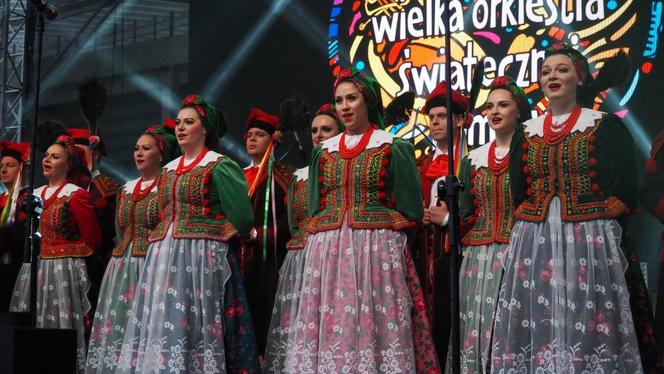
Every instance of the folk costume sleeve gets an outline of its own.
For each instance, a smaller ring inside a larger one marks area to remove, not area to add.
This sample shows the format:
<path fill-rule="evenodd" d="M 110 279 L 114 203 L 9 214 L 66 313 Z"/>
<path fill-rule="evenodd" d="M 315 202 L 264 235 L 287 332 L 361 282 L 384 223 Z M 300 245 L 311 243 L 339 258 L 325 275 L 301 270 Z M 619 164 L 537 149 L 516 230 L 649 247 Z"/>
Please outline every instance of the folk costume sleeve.
<path fill-rule="evenodd" d="M 466 155 L 461 163 L 459 173 L 459 179 L 462 184 L 463 182 L 464 188 L 460 192 L 459 198 L 460 218 L 461 225 L 460 230 L 460 236 L 462 239 L 466 232 L 471 229 L 477 217 L 476 212 L 476 205 L 471 191 L 474 187 L 472 183 L 471 173 L 473 172 L 470 160 Z"/>
<path fill-rule="evenodd" d="M 317 197 L 320 196 L 320 185 L 319 178 L 321 177 L 320 172 L 320 159 L 322 151 L 322 147 L 318 146 L 313 149 L 309 169 L 309 187 L 308 185 L 309 207 L 307 217 L 312 217 L 321 210 L 320 201 Z"/>
<path fill-rule="evenodd" d="M 90 248 L 94 250 L 98 249 L 102 242 L 101 230 L 98 224 L 93 205 L 90 202 L 90 196 L 87 191 L 80 189 L 74 193 L 69 201 L 69 206 L 78 226 L 82 241 L 86 243 Z"/>
<path fill-rule="evenodd" d="M 654 139 L 650 155 L 647 162 L 645 175 L 641 191 L 641 200 L 651 214 L 653 214 L 660 222 L 664 224 L 664 138 L 664 130 Z"/>
<path fill-rule="evenodd" d="M 294 236 L 299 232 L 300 228 L 298 223 L 295 217 L 295 210 L 293 206 L 295 198 L 295 186 L 297 182 L 297 178 L 294 176 L 289 184 L 287 199 L 288 201 L 287 212 L 288 210 L 288 224 L 291 235 Z"/>
<path fill-rule="evenodd" d="M 248 187 L 243 172 L 235 162 L 228 158 L 223 158 L 212 171 L 213 184 L 217 191 L 222 209 L 228 219 L 235 227 L 240 235 L 244 239 L 248 239 L 253 225 L 253 216 L 251 204 L 248 195 Z"/>
<path fill-rule="evenodd" d="M 527 167 L 527 161 L 524 160 L 524 155 L 527 155 L 527 141 L 524 134 L 522 126 L 518 126 L 512 138 L 510 146 L 510 161 L 509 159 L 510 186 L 515 207 L 519 206 L 527 197 L 527 191 L 528 185 L 527 180 L 527 176 L 523 169 Z"/>
<path fill-rule="evenodd" d="M 392 177 L 392 188 L 396 204 L 395 209 L 407 219 L 412 221 L 419 222 L 422 220 L 424 214 L 423 201 L 421 193 L 420 177 L 417 168 L 412 144 L 399 138 L 395 138 L 391 147 L 392 155 L 390 164 Z M 314 176 L 310 174 L 310 179 Z M 313 184 L 314 179 L 311 179 Z"/>
<path fill-rule="evenodd" d="M 627 206 L 629 212 L 634 211 L 638 203 L 638 177 L 634 158 L 633 139 L 623 122 L 616 115 L 606 114 L 596 132 L 595 146 L 592 142 L 588 146 L 588 150 L 591 156 L 589 160 L 591 171 L 592 188 L 598 189 L 608 196 L 615 196 Z M 593 166 L 592 156 L 596 157 L 596 166 Z"/>

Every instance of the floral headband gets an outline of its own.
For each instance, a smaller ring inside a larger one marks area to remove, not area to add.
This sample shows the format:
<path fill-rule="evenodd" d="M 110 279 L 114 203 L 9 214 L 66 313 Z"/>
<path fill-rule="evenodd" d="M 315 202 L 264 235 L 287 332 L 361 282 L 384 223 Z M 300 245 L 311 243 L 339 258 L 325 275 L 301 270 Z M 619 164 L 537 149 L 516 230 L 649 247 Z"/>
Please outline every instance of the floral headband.
<path fill-rule="evenodd" d="M 62 146 L 65 150 L 68 156 L 68 172 L 76 168 L 81 165 L 84 165 L 85 155 L 85 151 L 77 146 L 72 137 L 65 135 L 60 135 L 53 144 L 58 144 Z"/>
<path fill-rule="evenodd" d="M 527 96 L 521 87 L 519 87 L 513 79 L 507 76 L 499 76 L 493 80 L 489 87 L 491 91 L 498 89 L 504 89 L 510 92 L 516 103 L 520 115 L 519 120 L 523 122 L 531 118 L 531 111 Z"/>
<path fill-rule="evenodd" d="M 212 105 L 206 100 L 202 97 L 198 95 L 188 95 L 183 99 L 182 104 L 183 107 L 193 107 L 201 118 L 203 125 L 207 130 L 211 130 L 218 131 L 219 123 L 219 119 L 216 108 Z"/>
<path fill-rule="evenodd" d="M 179 147 L 177 145 L 177 140 L 174 134 L 175 130 L 175 123 L 171 117 L 168 117 L 165 121 L 163 125 L 154 124 L 147 129 L 146 128 L 145 134 L 152 135 L 156 142 L 160 153 L 162 157 L 162 164 L 165 164 L 178 156 Z"/>
<path fill-rule="evenodd" d="M 380 95 L 380 88 L 378 82 L 373 78 L 363 75 L 357 68 L 344 68 L 337 76 L 334 85 L 334 92 L 342 82 L 352 82 L 358 90 L 368 99 L 367 105 L 369 114 L 369 120 L 380 128 L 384 128 L 383 121 L 383 114 L 382 101 Z"/>
<path fill-rule="evenodd" d="M 314 118 L 320 115 L 325 115 L 330 117 L 335 120 L 338 126 L 340 132 L 341 131 L 345 131 L 345 127 L 338 117 L 335 109 L 333 105 L 329 103 L 326 103 L 321 106 L 315 113 Z"/>
<path fill-rule="evenodd" d="M 565 55 L 570 58 L 573 64 L 580 81 L 585 85 L 592 79 L 587 58 L 574 48 L 563 42 L 557 42 L 550 46 L 545 52 L 545 58 L 557 54 Z"/>

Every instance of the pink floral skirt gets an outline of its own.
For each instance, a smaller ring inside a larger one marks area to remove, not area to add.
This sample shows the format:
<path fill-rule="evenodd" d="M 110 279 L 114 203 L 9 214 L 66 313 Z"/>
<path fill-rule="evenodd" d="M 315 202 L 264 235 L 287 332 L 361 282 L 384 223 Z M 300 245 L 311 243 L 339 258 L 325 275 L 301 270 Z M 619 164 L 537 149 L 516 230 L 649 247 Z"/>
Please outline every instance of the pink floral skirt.
<path fill-rule="evenodd" d="M 304 250 L 290 253 L 282 268 L 270 330 L 264 368 L 266 372 L 324 373 L 387 372 L 391 373 L 440 372 L 428 325 L 421 289 L 412 261 L 407 255 L 406 235 L 390 230 L 354 230 L 344 225 L 341 229 L 319 233 L 310 237 Z"/>

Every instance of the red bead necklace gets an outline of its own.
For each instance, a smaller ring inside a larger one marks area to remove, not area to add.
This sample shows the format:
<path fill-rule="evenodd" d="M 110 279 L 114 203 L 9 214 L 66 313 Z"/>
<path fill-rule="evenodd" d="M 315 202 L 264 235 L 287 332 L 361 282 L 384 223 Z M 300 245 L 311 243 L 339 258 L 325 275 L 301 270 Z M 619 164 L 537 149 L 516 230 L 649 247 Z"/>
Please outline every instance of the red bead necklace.
<path fill-rule="evenodd" d="M 546 115 L 543 126 L 544 134 L 544 140 L 551 145 L 557 144 L 565 138 L 572 130 L 580 116 L 581 112 L 581 106 L 577 105 L 568 118 L 560 124 L 554 125 L 552 120 L 553 114 L 550 112 Z"/>
<path fill-rule="evenodd" d="M 496 144 L 495 139 L 491 144 L 488 151 L 489 152 L 488 157 L 488 161 L 489 167 L 492 173 L 497 176 L 503 174 L 507 169 L 509 165 L 509 156 L 510 156 L 509 152 L 501 158 L 496 157 Z"/>
<path fill-rule="evenodd" d="M 159 178 L 155 178 L 155 179 L 147 188 L 143 189 L 141 187 L 143 180 L 142 176 L 137 182 L 132 192 L 131 197 L 131 201 L 136 202 L 141 200 L 147 196 L 152 190 L 157 183 Z"/>
<path fill-rule="evenodd" d="M 341 136 L 339 147 L 339 153 L 342 158 L 347 159 L 351 159 L 355 157 L 364 151 L 369 142 L 374 131 L 374 126 L 372 125 L 362 136 L 360 140 L 356 146 L 351 149 L 347 148 L 345 143 L 346 131 Z"/>
<path fill-rule="evenodd" d="M 181 175 L 187 173 L 198 165 L 208 152 L 208 148 L 204 148 L 199 154 L 188 166 L 184 167 L 184 155 L 182 156 L 181 157 L 178 164 L 175 172 L 177 175 Z"/>

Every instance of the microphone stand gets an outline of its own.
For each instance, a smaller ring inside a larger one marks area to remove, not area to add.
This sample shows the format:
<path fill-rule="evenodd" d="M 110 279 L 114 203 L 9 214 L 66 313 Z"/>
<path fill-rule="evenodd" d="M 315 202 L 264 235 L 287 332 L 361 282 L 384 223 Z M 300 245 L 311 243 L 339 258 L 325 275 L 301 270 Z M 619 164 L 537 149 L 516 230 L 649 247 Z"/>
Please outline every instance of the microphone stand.
<path fill-rule="evenodd" d="M 448 160 L 448 174 L 443 181 L 439 182 L 437 188 L 438 196 L 445 196 L 445 201 L 449 212 L 448 227 L 448 239 L 450 250 L 450 277 L 451 299 L 451 346 L 450 344 L 452 362 L 451 369 L 452 374 L 460 374 L 460 328 L 459 305 L 459 258 L 460 254 L 459 235 L 460 218 L 459 207 L 459 192 L 464 188 L 455 175 L 454 167 L 455 163 L 454 154 L 453 117 L 451 113 L 452 104 L 451 99 L 452 88 L 451 79 L 451 57 L 450 12 L 450 0 L 445 0 L 445 14 L 443 18 L 445 30 L 445 79 L 447 86 L 446 104 L 447 110 L 447 138 Z M 441 253 L 444 253 L 444 248 L 441 248 Z"/>
<path fill-rule="evenodd" d="M 39 121 L 39 107 L 43 35 L 45 29 L 44 14 L 39 12 L 37 27 L 38 34 L 36 79 L 34 109 L 34 127 L 31 146 L 31 164 L 29 177 L 28 194 L 24 209 L 27 211 L 28 217 L 26 221 L 27 234 L 24 244 L 24 262 L 27 258 L 31 264 L 30 279 L 30 294 L 29 311 L 32 326 L 37 327 L 37 287 L 38 257 L 40 253 L 41 245 L 41 235 L 39 231 L 39 227 L 40 215 L 43 210 L 43 202 L 40 197 L 34 194 L 35 176 L 37 166 L 35 162 L 37 135 L 37 129 Z"/>

